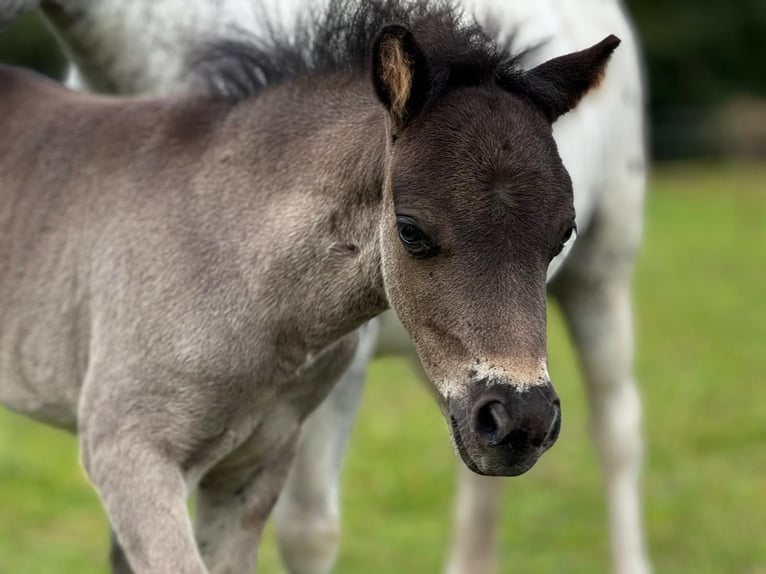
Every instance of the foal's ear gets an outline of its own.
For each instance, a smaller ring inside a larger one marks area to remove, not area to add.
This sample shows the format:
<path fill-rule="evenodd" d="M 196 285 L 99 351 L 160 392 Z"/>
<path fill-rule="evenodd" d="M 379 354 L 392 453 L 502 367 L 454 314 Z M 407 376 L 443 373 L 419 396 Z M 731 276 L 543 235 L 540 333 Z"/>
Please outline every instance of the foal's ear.
<path fill-rule="evenodd" d="M 373 46 L 372 79 L 378 97 L 388 110 L 396 128 L 401 129 L 420 112 L 426 101 L 429 89 L 429 71 L 426 57 L 410 31 L 402 25 L 393 24 L 384 27 Z"/>
<path fill-rule="evenodd" d="M 603 77 L 606 65 L 613 52 L 621 42 L 616 36 L 610 35 L 600 42 L 587 49 L 552 59 L 523 74 L 521 81 L 523 91 L 537 103 L 551 122 L 572 109 L 589 90 L 597 86 Z"/>

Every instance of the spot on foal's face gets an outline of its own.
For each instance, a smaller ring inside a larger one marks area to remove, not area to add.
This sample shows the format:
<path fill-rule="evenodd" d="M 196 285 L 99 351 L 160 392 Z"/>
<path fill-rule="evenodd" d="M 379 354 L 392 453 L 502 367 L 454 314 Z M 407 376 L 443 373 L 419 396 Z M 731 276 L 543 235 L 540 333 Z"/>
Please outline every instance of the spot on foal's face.
<path fill-rule="evenodd" d="M 384 279 L 389 301 L 412 337 L 424 367 L 439 394 L 457 451 L 472 470 L 486 474 L 516 475 L 526 471 L 557 438 L 560 422 L 560 407 L 546 370 L 546 275 L 549 264 L 573 230 L 574 214 L 571 183 L 552 138 L 551 122 L 580 98 L 568 97 L 563 105 L 536 102 L 533 93 L 525 92 L 522 80 L 511 90 L 497 83 L 452 88 L 425 109 L 419 90 L 428 89 L 428 66 L 412 35 L 396 25 L 385 29 L 378 42 L 373 76 L 379 96 L 389 111 L 389 149 L 386 198 L 390 210 L 381 225 L 381 245 Z M 535 77 L 526 80 L 534 87 Z"/>

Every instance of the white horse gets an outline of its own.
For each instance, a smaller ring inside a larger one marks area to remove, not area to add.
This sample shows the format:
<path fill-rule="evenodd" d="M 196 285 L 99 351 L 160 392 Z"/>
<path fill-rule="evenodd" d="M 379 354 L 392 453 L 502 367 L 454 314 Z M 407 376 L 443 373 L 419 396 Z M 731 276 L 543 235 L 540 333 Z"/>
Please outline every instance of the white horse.
<path fill-rule="evenodd" d="M 641 463 L 640 402 L 632 374 L 633 348 L 630 294 L 631 271 L 640 240 L 646 171 L 642 82 L 636 38 L 620 0 L 463 0 L 466 10 L 504 35 L 514 34 L 517 47 L 540 46 L 528 55 L 525 67 L 591 44 L 612 32 L 624 40 L 602 85 L 553 127 L 559 151 L 573 181 L 579 238 L 567 257 L 558 257 L 549 273 L 551 293 L 559 300 L 578 351 L 590 399 L 592 434 L 602 464 L 608 500 L 614 573 L 643 574 L 650 570 L 642 538 L 639 493 L 639 474 Z M 187 49 L 205 38 L 238 30 L 260 35 L 269 32 L 266 23 L 288 26 L 303 7 L 298 0 L 47 0 L 40 5 L 75 65 L 67 83 L 99 91 L 132 94 L 164 94 L 197 89 L 186 69 Z M 279 544 L 286 567 L 294 573 L 327 573 L 334 563 L 339 540 L 338 486 L 341 463 L 362 389 L 366 366 L 374 353 L 403 353 L 414 359 L 414 352 L 397 320 L 389 316 L 383 319 L 380 338 L 373 327 L 367 330 L 351 368 L 305 425 L 295 462 L 275 512 Z M 447 570 L 451 574 L 481 574 L 495 572 L 494 528 L 500 480 L 477 476 L 461 466 L 455 533 Z M 37 4 L 39 0 L 0 1 L 0 23 Z"/>

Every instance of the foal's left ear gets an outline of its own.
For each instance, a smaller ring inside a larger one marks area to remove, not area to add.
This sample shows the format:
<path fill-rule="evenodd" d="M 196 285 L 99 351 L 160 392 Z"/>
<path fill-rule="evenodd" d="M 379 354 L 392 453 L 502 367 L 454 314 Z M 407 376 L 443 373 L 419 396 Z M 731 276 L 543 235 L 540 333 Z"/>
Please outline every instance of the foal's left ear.
<path fill-rule="evenodd" d="M 395 129 L 402 129 L 422 110 L 427 98 L 430 84 L 428 64 L 425 55 L 410 31 L 402 25 L 394 24 L 384 26 L 373 47 L 372 79 L 378 97 L 388 110 L 393 122 Z"/>
<path fill-rule="evenodd" d="M 551 122 L 575 107 L 584 95 L 591 89 L 597 86 L 603 77 L 606 65 L 616 47 L 621 43 L 615 35 L 610 35 L 599 43 L 587 49 L 552 59 L 523 74 L 519 79 L 522 85 L 522 90 L 537 103 Z"/>

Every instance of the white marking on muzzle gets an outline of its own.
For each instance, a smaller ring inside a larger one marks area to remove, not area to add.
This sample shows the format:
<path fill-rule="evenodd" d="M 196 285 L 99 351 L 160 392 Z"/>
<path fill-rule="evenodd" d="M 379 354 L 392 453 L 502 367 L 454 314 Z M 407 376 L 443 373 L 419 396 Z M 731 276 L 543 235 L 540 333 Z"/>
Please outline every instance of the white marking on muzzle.
<path fill-rule="evenodd" d="M 491 384 L 509 384 L 520 391 L 524 391 L 531 387 L 547 384 L 550 380 L 545 359 L 541 359 L 536 366 L 529 365 L 501 363 L 485 362 L 480 363 L 473 368 L 476 373 L 476 377 L 480 379 L 486 379 Z"/>
<path fill-rule="evenodd" d="M 472 381 L 485 379 L 488 384 L 509 385 L 518 391 L 524 392 L 533 387 L 549 384 L 550 380 L 546 359 L 541 359 L 534 364 L 506 360 L 500 361 L 484 360 L 461 369 L 462 376 L 458 378 L 443 379 L 441 385 L 436 385 L 444 397 L 452 399 L 459 399 L 466 395 Z"/>

